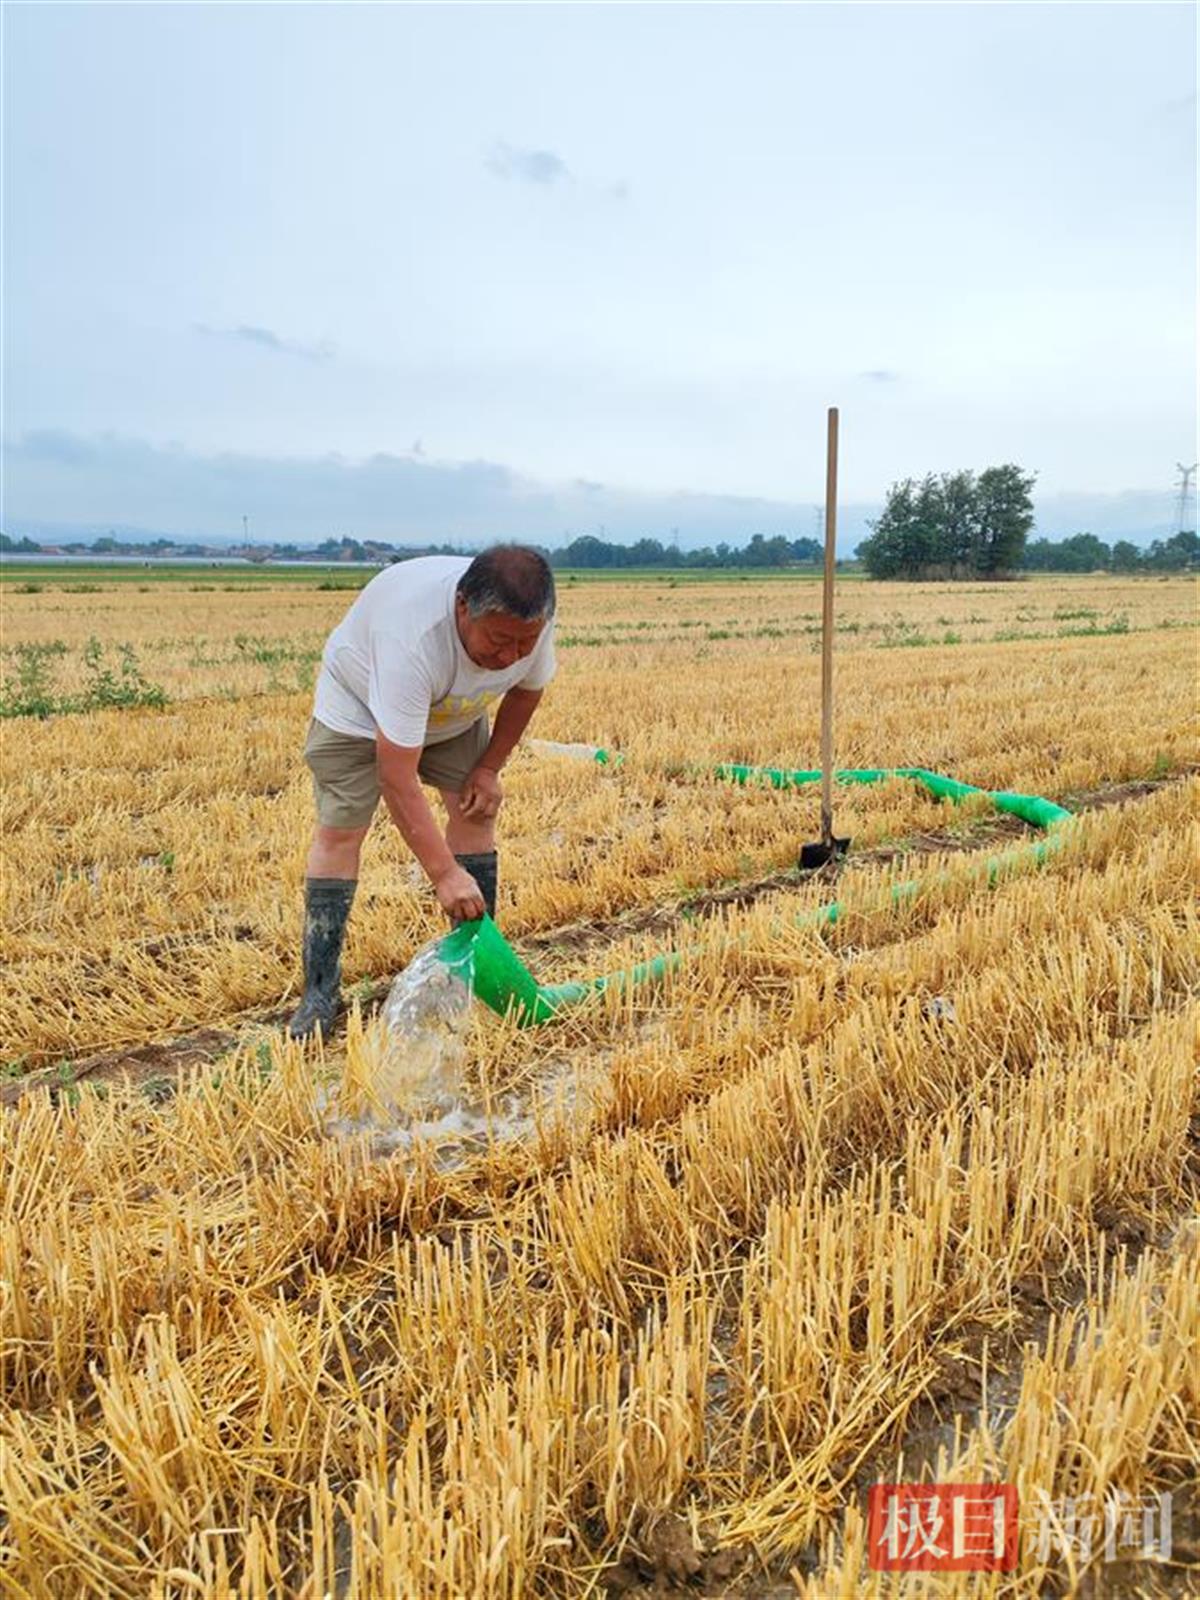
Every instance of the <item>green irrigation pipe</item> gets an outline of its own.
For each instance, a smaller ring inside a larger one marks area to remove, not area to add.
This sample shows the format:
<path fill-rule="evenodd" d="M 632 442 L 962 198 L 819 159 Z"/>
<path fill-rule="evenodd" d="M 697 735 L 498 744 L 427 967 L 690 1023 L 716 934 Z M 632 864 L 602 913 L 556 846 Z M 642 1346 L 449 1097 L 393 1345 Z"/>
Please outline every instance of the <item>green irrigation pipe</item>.
<path fill-rule="evenodd" d="M 470 983 L 475 994 L 499 1015 L 513 1014 L 521 1026 L 540 1025 L 608 987 L 633 987 L 657 982 L 696 952 L 669 951 L 622 971 L 597 978 L 547 986 L 539 985 L 490 918 L 461 924 L 440 941 L 440 960 Z M 1064 841 L 1064 824 L 1072 820 L 1072 812 L 1046 799 L 1007 791 L 988 791 L 918 767 L 837 770 L 833 777 L 840 784 L 872 784 L 896 777 L 914 779 L 936 797 L 958 803 L 968 796 L 985 794 L 998 810 L 1012 814 L 1045 831 L 1045 838 L 986 858 L 979 869 L 989 887 L 1013 869 L 1029 861 L 1040 866 Z M 759 783 L 781 790 L 820 782 L 821 772 L 722 763 L 711 769 L 713 777 L 739 784 Z M 797 926 L 817 926 L 836 923 L 843 907 L 836 900 L 797 917 Z M 891 902 L 897 905 L 914 898 L 922 886 L 921 880 L 911 880 L 891 886 Z M 599 764 L 617 764 L 621 758 L 598 748 L 593 757 Z M 950 875 L 944 874 L 926 883 L 937 883 Z"/>

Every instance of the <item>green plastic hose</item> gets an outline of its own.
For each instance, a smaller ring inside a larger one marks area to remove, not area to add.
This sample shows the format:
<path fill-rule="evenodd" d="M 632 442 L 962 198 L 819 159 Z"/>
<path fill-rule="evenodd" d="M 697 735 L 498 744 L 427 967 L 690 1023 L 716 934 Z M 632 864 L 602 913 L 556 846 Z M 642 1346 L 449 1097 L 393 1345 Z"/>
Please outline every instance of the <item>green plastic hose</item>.
<path fill-rule="evenodd" d="M 440 959 L 473 986 L 474 993 L 499 1015 L 512 1014 L 522 1027 L 541 1024 L 609 987 L 635 987 L 656 983 L 697 951 L 669 951 L 622 971 L 592 979 L 547 986 L 539 984 L 486 914 L 481 920 L 460 924 L 440 942 Z M 989 791 L 919 768 L 838 770 L 833 777 L 839 784 L 870 784 L 897 777 L 915 780 L 937 797 L 958 803 L 968 796 L 985 794 L 998 810 L 1015 815 L 1046 832 L 1047 837 L 986 858 L 978 869 L 990 887 L 1029 861 L 1040 866 L 1064 841 L 1063 824 L 1074 819 L 1071 811 L 1043 798 L 1005 791 Z M 780 790 L 820 782 L 821 771 L 795 770 L 724 763 L 707 770 L 720 779 L 740 784 L 760 783 Z M 947 881 L 951 875 L 945 872 L 930 879 L 909 881 L 891 886 L 893 905 L 912 900 L 922 889 Z M 817 926 L 836 923 L 842 908 L 836 900 L 797 917 L 796 926 Z M 621 758 L 599 748 L 593 758 L 600 764 L 618 764 Z"/>

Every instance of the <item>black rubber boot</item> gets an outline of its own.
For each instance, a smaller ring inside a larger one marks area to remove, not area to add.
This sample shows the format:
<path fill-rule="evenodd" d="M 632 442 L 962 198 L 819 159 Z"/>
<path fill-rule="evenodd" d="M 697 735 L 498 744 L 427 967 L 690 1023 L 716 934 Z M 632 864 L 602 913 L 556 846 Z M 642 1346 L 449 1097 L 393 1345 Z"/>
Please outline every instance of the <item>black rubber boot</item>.
<path fill-rule="evenodd" d="M 495 920 L 498 872 L 497 852 L 493 851 L 484 853 L 455 854 L 455 859 L 475 880 L 483 896 L 487 914 Z"/>
<path fill-rule="evenodd" d="M 305 988 L 300 1004 L 288 1025 L 288 1035 L 295 1039 L 308 1038 L 319 1028 L 327 1039 L 340 1007 L 340 960 L 348 918 L 357 885 L 355 879 L 306 878 L 303 953 Z"/>

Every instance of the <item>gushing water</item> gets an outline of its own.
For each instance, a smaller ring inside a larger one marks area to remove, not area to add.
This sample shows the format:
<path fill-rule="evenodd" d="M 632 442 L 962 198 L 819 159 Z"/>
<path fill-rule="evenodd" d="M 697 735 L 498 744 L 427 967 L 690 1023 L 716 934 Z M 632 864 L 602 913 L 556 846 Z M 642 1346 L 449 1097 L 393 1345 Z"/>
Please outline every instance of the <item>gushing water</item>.
<path fill-rule="evenodd" d="M 328 1131 L 341 1134 L 429 1123 L 458 1110 L 462 1099 L 467 1029 L 472 997 L 472 970 L 469 962 L 449 965 L 442 956 L 440 938 L 423 946 L 394 980 L 384 1004 L 366 1032 L 335 1096 Z"/>
<path fill-rule="evenodd" d="M 440 956 L 440 939 L 424 946 L 409 965 L 395 978 L 377 1022 L 384 1036 L 375 1087 L 383 1104 L 435 1113 L 452 1108 L 461 1098 L 467 1024 L 472 998 L 471 973 L 447 964 Z"/>
<path fill-rule="evenodd" d="M 564 1111 L 574 1099 L 575 1063 L 561 1060 L 521 1090 L 481 1099 L 471 1095 L 465 1074 L 467 1037 L 472 998 L 473 962 L 469 954 L 458 964 L 445 961 L 440 938 L 422 947 L 394 981 L 384 1003 L 348 1059 L 345 1076 L 327 1103 L 326 1132 L 339 1137 L 370 1134 L 370 1154 L 384 1158 L 420 1145 L 432 1147 L 438 1166 L 454 1166 L 486 1147 L 526 1137 L 537 1124 L 537 1105 L 553 1099 Z"/>

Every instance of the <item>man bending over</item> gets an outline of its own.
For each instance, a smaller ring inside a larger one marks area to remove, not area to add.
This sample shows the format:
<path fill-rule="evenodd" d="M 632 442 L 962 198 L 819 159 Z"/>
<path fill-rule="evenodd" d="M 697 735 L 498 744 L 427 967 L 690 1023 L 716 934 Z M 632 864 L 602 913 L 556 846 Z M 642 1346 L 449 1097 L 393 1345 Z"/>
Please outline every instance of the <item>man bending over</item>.
<path fill-rule="evenodd" d="M 534 549 L 499 544 L 473 558 L 422 557 L 390 566 L 370 580 L 326 643 L 304 754 L 313 776 L 317 823 L 306 865 L 303 949 L 305 992 L 288 1029 L 294 1039 L 329 1030 L 339 1009 L 340 961 L 347 921 L 357 884 L 361 848 L 381 794 L 399 831 L 431 881 L 441 905 L 454 922 L 495 914 L 497 881 L 496 818 L 503 798 L 499 772 L 522 735 L 555 669 L 553 644 L 554 582 L 548 563 Z M 439 789 L 448 820 L 442 833 L 421 784 Z M 492 728 L 488 708 L 500 701 Z"/>

